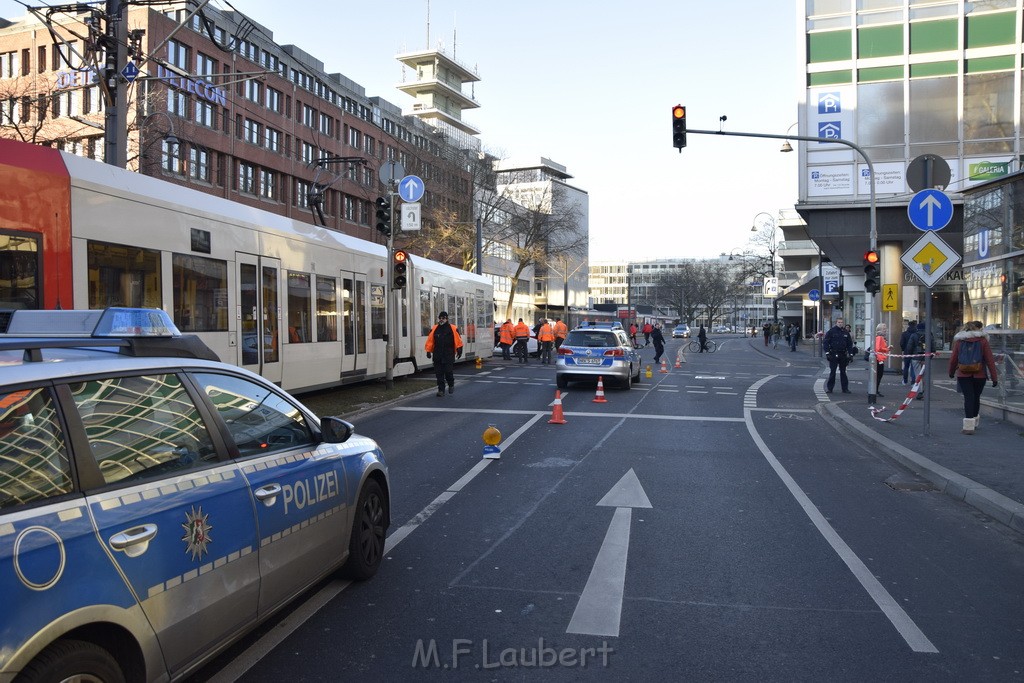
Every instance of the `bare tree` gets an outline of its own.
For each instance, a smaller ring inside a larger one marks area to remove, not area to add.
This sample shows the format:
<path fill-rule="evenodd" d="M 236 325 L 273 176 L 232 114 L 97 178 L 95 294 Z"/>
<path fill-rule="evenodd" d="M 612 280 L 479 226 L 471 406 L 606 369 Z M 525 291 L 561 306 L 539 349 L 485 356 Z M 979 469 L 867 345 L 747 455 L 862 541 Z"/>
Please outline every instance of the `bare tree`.
<path fill-rule="evenodd" d="M 99 135 L 100 131 L 94 125 L 70 118 L 66 110 L 74 92 L 81 92 L 85 88 L 59 88 L 55 80 L 39 76 L 24 76 L 0 80 L 0 137 L 19 140 L 32 144 L 55 146 L 93 134 Z"/>
<path fill-rule="evenodd" d="M 498 194 L 510 197 L 516 205 L 507 222 L 493 227 L 492 239 L 507 246 L 511 253 L 510 291 L 504 316 L 511 317 L 515 293 L 523 273 L 532 266 L 539 270 L 545 270 L 549 262 L 554 263 L 564 258 L 570 261 L 583 258 L 586 252 L 587 240 L 581 207 L 570 199 L 568 189 L 555 182 L 529 183 L 512 183 L 504 186 Z"/>

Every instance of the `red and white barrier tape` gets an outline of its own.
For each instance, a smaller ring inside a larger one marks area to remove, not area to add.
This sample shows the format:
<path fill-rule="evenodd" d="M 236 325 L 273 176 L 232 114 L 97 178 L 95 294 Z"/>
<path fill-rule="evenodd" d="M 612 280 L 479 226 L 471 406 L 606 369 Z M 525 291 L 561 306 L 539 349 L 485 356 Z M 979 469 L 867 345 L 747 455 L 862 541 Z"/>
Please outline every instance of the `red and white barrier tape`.
<path fill-rule="evenodd" d="M 886 422 L 892 422 L 899 418 L 900 416 L 913 401 L 921 389 L 925 371 L 925 367 L 922 362 L 920 371 L 909 391 L 907 396 L 897 410 L 889 418 L 879 417 L 878 415 L 885 410 L 884 406 L 868 406 L 873 418 L 879 421 Z"/>

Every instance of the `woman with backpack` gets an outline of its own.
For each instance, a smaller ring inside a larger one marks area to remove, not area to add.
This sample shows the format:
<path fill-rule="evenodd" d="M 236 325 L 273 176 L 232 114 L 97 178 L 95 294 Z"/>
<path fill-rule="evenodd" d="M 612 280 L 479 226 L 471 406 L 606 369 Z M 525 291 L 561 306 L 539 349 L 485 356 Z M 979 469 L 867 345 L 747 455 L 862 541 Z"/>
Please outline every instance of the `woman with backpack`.
<path fill-rule="evenodd" d="M 956 377 L 959 388 L 964 398 L 964 414 L 962 433 L 971 435 L 978 427 L 980 408 L 980 399 L 986 380 L 990 378 L 993 387 L 998 386 L 997 368 L 983 323 L 979 321 L 971 321 L 966 324 L 963 330 L 955 335 L 948 368 L 950 378 Z"/>

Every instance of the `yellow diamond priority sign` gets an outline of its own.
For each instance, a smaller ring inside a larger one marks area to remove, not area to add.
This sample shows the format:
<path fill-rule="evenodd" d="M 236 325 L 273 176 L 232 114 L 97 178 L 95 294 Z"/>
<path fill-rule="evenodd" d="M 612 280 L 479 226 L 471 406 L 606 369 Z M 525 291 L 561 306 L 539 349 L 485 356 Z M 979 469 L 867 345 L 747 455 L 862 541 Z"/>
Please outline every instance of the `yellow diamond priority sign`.
<path fill-rule="evenodd" d="M 960 256 L 934 232 L 927 232 L 916 241 L 901 257 L 901 262 L 921 280 L 928 288 L 932 287 L 950 271 L 960 260 Z"/>

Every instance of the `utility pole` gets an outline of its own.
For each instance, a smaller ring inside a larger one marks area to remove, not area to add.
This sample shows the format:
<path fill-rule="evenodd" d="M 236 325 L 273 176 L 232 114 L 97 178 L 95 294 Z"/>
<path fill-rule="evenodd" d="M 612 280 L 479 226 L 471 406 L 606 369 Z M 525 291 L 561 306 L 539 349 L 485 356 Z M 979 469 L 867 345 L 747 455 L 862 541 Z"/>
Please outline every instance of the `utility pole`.
<path fill-rule="evenodd" d="M 119 0 L 106 0 L 106 22 L 104 39 L 105 55 L 105 67 L 103 77 L 107 96 L 105 122 L 105 140 L 104 159 L 105 163 L 123 168 L 127 165 L 127 92 L 122 82 L 123 78 L 121 72 L 127 64 L 127 3 L 123 3 Z"/>

